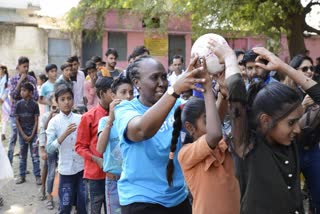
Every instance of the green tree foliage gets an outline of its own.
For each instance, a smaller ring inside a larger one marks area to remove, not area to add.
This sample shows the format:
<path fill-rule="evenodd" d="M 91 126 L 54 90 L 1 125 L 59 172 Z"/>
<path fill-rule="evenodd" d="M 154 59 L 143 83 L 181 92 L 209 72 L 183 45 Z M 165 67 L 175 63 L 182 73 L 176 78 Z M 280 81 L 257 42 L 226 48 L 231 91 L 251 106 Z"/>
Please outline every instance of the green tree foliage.
<path fill-rule="evenodd" d="M 72 30 L 82 30 L 85 22 L 91 19 L 96 20 L 91 30 L 94 32 L 102 32 L 104 28 L 104 15 L 107 10 L 112 9 L 119 9 L 120 11 L 124 9 L 143 14 L 144 19 L 147 28 L 152 26 L 152 18 L 159 17 L 161 27 L 165 27 L 166 20 L 172 15 L 181 16 L 186 14 L 190 14 L 192 19 L 194 36 L 195 38 L 204 33 L 212 31 L 212 29 L 219 30 L 234 32 L 238 35 L 243 33 L 250 34 L 264 35 L 271 39 L 270 44 L 280 44 L 280 38 L 283 33 L 287 36 L 290 54 L 292 56 L 305 51 L 304 38 L 304 32 L 311 32 L 320 34 L 320 31 L 308 25 L 305 20 L 306 16 L 311 10 L 313 6 L 320 5 L 320 0 L 310 0 L 304 8 L 299 0 L 227 0 L 131 0 L 119 0 L 115 1 L 105 0 L 81 0 L 77 8 L 73 8 L 67 16 L 67 22 Z"/>

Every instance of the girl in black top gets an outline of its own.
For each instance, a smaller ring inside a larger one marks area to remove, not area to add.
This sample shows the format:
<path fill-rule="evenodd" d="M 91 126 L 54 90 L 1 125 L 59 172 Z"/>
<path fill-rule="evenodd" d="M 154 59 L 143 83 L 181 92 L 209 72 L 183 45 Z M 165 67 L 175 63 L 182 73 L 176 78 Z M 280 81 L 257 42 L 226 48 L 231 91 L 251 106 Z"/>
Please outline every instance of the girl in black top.
<path fill-rule="evenodd" d="M 235 55 L 230 47 L 226 45 L 219 45 L 212 40 L 211 47 L 212 51 L 226 64 L 226 81 L 229 91 L 229 99 L 232 124 L 232 141 L 237 159 L 237 173 L 239 180 L 241 192 L 241 213 L 246 214 L 274 214 L 303 213 L 303 207 L 300 189 L 299 166 L 298 151 L 295 139 L 301 132 L 299 124 L 299 120 L 303 114 L 300 96 L 296 91 L 285 85 L 280 83 L 273 83 L 265 86 L 261 83 L 256 83 L 251 86 L 247 93 L 238 67 Z M 312 80 L 283 62 L 273 54 L 261 47 L 257 47 L 252 50 L 259 55 L 256 65 L 268 70 L 275 70 L 283 74 L 287 75 L 299 85 L 313 98 L 315 102 L 320 103 L 320 86 Z M 268 60 L 266 64 L 258 63 L 262 59 Z"/>

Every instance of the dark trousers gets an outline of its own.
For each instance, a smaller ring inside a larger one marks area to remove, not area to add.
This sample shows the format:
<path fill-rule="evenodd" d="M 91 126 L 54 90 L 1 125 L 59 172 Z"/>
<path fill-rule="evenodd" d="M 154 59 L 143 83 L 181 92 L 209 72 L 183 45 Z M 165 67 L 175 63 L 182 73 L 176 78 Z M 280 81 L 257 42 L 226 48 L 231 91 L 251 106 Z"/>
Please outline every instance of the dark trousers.
<path fill-rule="evenodd" d="M 47 179 L 46 183 L 47 193 L 51 194 L 53 190 L 54 181 L 56 172 L 58 157 L 58 153 L 56 152 L 52 154 L 48 153 L 48 158 L 45 162 L 47 165 Z"/>
<path fill-rule="evenodd" d="M 124 206 L 121 207 L 121 213 L 124 214 L 173 214 L 191 214 L 192 212 L 191 206 L 188 198 L 186 198 L 183 202 L 178 205 L 174 207 L 168 208 L 158 204 L 142 203 L 134 203 Z"/>
<path fill-rule="evenodd" d="M 59 182 L 59 188 L 58 192 L 59 196 L 59 214 L 70 214 L 74 203 L 75 202 L 77 209 L 77 213 L 80 214 L 86 214 L 85 203 L 85 189 L 83 179 L 83 171 L 81 171 L 76 174 L 72 175 L 61 175 L 60 173 Z"/>
<path fill-rule="evenodd" d="M 318 143 L 307 149 L 301 149 L 300 154 L 301 170 L 306 180 L 307 186 L 309 190 L 311 198 L 311 205 L 314 210 L 315 210 L 315 214 L 320 214 L 320 144 Z"/>
<path fill-rule="evenodd" d="M 9 140 L 8 151 L 8 157 L 11 164 L 12 164 L 13 160 L 14 150 L 16 144 L 18 132 L 16 125 L 16 122 L 15 117 L 11 116 L 10 117 L 11 131 L 11 135 Z"/>
<path fill-rule="evenodd" d="M 84 182 L 85 182 L 86 196 L 85 201 L 86 199 L 86 209 L 88 214 L 100 214 L 101 212 L 102 206 L 103 204 L 104 213 L 106 213 L 105 194 L 105 180 L 95 180 L 85 179 Z"/>
<path fill-rule="evenodd" d="M 26 175 L 27 163 L 28 149 L 30 150 L 30 154 L 32 159 L 33 167 L 33 173 L 35 177 L 40 177 L 41 172 L 40 169 L 40 163 L 38 147 L 37 141 L 37 135 L 35 135 L 31 141 L 32 142 L 26 143 L 23 139 L 19 134 L 20 151 L 19 160 L 19 165 L 20 175 L 21 177 L 25 177 Z"/>

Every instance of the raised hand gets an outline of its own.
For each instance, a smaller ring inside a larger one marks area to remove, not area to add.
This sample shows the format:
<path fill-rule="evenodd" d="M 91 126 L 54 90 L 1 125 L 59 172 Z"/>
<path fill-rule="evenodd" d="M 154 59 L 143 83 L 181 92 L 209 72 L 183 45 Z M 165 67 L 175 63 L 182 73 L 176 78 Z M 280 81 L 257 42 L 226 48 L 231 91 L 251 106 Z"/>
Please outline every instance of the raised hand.
<path fill-rule="evenodd" d="M 265 48 L 263 47 L 256 47 L 252 49 L 255 53 L 259 55 L 256 59 L 256 65 L 266 70 L 270 70 L 268 71 L 274 70 L 278 71 L 281 70 L 281 65 L 282 67 L 285 63 L 271 52 Z M 269 61 L 267 62 L 269 63 L 265 64 L 258 62 L 261 58 L 262 59 Z"/>
<path fill-rule="evenodd" d="M 117 105 L 123 100 L 120 99 L 116 99 L 112 101 L 109 106 L 109 120 L 110 122 L 114 121 L 115 117 L 114 119 L 114 110 Z"/>
<path fill-rule="evenodd" d="M 69 125 L 65 131 L 66 136 L 68 136 L 69 135 L 77 129 L 77 125 L 74 123 L 73 123 L 69 124 Z"/>
<path fill-rule="evenodd" d="M 195 58 L 191 60 L 191 62 L 188 67 L 186 72 L 185 72 L 181 75 L 179 77 L 173 86 L 173 89 L 174 87 L 176 93 L 180 94 L 190 89 L 196 90 L 202 92 L 204 92 L 204 89 L 198 87 L 194 84 L 198 83 L 202 84 L 206 82 L 206 79 L 202 77 L 201 76 L 203 72 L 206 72 L 204 67 L 202 66 L 198 67 L 198 57 L 195 57 Z"/>

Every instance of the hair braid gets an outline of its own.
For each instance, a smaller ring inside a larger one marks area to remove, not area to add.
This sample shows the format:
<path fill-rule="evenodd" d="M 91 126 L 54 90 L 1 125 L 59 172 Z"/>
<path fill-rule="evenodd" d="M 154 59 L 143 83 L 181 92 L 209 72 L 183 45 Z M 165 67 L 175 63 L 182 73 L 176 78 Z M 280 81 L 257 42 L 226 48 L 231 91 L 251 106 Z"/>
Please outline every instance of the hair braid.
<path fill-rule="evenodd" d="M 176 147 L 180 133 L 182 127 L 181 114 L 182 111 L 180 107 L 175 110 L 174 117 L 175 120 L 173 124 L 173 129 L 171 143 L 170 148 L 170 152 L 174 153 L 176 149 Z M 167 166 L 167 170 L 166 173 L 167 179 L 169 186 L 171 186 L 173 181 L 174 163 L 173 158 L 169 158 Z"/>

